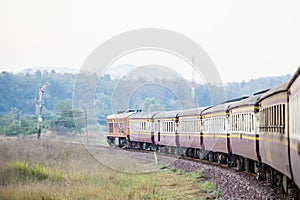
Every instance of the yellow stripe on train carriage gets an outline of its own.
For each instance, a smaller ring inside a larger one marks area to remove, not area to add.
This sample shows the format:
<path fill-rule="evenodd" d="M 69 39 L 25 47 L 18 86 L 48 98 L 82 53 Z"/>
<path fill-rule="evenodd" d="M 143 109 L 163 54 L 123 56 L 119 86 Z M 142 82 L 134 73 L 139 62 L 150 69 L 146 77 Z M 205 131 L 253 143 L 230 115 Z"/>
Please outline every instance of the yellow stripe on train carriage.
<path fill-rule="evenodd" d="M 226 112 L 218 112 L 216 113 L 211 113 L 202 115 L 202 117 L 203 119 L 212 117 L 221 116 L 226 116 Z"/>
<path fill-rule="evenodd" d="M 230 136 L 230 138 L 238 138 L 242 139 L 253 140 L 253 141 L 255 140 L 259 140 L 259 136 L 254 135 L 256 134 L 242 133 L 231 133 Z"/>
<path fill-rule="evenodd" d="M 248 106 L 246 107 L 238 108 L 234 108 L 232 109 L 232 113 L 233 113 L 248 112 L 246 111 L 250 112 L 253 112 L 260 107 L 256 106 Z"/>
<path fill-rule="evenodd" d="M 131 135 L 134 134 L 134 135 L 138 134 L 147 135 L 151 134 L 151 132 L 145 132 L 135 131 L 131 131 Z"/>
<path fill-rule="evenodd" d="M 192 119 L 197 120 L 201 118 L 201 116 L 199 115 L 196 115 L 192 116 L 182 116 L 178 118 L 182 118 L 187 119 Z"/>

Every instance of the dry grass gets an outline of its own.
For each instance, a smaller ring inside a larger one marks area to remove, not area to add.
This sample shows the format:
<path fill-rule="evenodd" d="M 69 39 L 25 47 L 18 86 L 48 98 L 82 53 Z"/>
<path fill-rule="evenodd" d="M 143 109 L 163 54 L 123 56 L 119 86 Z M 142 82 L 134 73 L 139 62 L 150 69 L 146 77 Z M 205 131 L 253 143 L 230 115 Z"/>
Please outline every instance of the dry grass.
<path fill-rule="evenodd" d="M 167 169 L 145 174 L 132 174 L 119 172 L 104 166 L 92 157 L 82 145 L 70 144 L 54 141 L 0 138 L 0 199 L 202 199 L 206 197 L 206 192 L 202 190 L 197 182 L 198 178 L 194 176 L 189 176 L 184 173 L 173 172 Z M 43 178 L 39 178 L 41 173 Z"/>

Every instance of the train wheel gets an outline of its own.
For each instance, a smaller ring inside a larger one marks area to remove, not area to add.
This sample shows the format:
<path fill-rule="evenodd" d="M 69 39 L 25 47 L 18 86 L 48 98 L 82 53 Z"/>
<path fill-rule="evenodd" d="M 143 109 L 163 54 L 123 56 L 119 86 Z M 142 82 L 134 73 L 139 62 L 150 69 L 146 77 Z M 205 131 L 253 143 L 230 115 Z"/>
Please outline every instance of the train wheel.
<path fill-rule="evenodd" d="M 199 158 L 202 160 L 206 160 L 207 159 L 207 155 L 208 155 L 207 151 L 203 150 L 205 149 L 200 149 L 199 152 Z"/>
<path fill-rule="evenodd" d="M 168 154 L 172 154 L 172 147 L 168 147 Z"/>
<path fill-rule="evenodd" d="M 264 165 L 262 163 L 258 163 L 257 161 L 256 166 L 256 179 L 259 180 L 265 180 L 266 178 L 266 174 Z"/>
<path fill-rule="evenodd" d="M 214 162 L 214 152 L 210 152 L 208 156 L 209 157 L 209 161 L 212 162 Z"/>
<path fill-rule="evenodd" d="M 175 150 L 175 155 L 179 156 L 180 154 L 180 147 L 176 147 Z"/>
<path fill-rule="evenodd" d="M 238 171 L 243 171 L 244 169 L 244 161 L 242 157 L 238 157 L 236 161 L 237 165 L 237 167 L 236 167 Z"/>
<path fill-rule="evenodd" d="M 143 143 L 142 148 L 144 150 L 148 149 L 147 148 L 147 144 L 145 143 Z"/>
<path fill-rule="evenodd" d="M 189 148 L 189 150 L 188 148 L 186 152 L 187 156 L 188 157 L 193 158 L 194 156 L 194 149 Z"/>
<path fill-rule="evenodd" d="M 141 145 L 138 141 L 136 144 L 136 149 L 141 149 Z"/>
<path fill-rule="evenodd" d="M 115 146 L 115 138 L 111 137 L 107 137 L 107 142 L 109 145 L 110 146 Z"/>
<path fill-rule="evenodd" d="M 200 149 L 196 149 L 196 155 L 200 160 L 201 158 L 201 150 Z"/>
<path fill-rule="evenodd" d="M 244 159 L 245 171 L 250 172 L 250 163 L 249 159 L 246 158 Z"/>

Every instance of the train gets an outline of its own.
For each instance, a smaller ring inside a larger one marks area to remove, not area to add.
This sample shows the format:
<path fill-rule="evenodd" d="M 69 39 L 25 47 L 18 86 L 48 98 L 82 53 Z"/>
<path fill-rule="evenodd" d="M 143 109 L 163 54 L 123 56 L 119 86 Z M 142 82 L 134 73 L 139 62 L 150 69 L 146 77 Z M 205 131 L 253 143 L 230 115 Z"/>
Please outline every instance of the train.
<path fill-rule="evenodd" d="M 109 145 L 156 151 L 197 158 L 220 163 L 255 174 L 257 179 L 266 181 L 270 187 L 279 187 L 293 199 L 300 199 L 300 171 L 300 128 L 300 66 L 289 81 L 274 88 L 256 93 L 250 96 L 246 96 L 221 103 L 217 105 L 192 109 L 157 112 L 145 112 L 133 110 L 112 114 L 107 117 L 107 141 Z"/>

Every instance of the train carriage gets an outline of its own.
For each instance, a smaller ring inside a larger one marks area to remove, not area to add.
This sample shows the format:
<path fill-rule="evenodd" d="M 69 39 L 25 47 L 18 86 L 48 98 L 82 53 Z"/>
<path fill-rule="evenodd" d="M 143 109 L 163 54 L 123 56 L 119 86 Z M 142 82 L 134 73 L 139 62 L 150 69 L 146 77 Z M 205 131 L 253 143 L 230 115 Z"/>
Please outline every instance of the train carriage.
<path fill-rule="evenodd" d="M 258 115 L 259 108 L 258 105 L 258 101 L 261 95 L 264 91 L 256 94 L 246 99 L 237 102 L 232 104 L 229 109 L 230 115 L 230 146 L 231 150 L 230 150 L 233 155 L 237 157 L 237 165 L 238 169 L 245 168 L 249 172 L 250 168 L 254 169 L 255 165 L 250 166 L 250 162 L 253 164 L 260 162 L 259 149 L 259 137 L 258 126 L 259 122 Z"/>
<path fill-rule="evenodd" d="M 201 124 L 200 115 L 203 109 L 201 108 L 197 108 L 195 109 L 191 109 L 182 111 L 179 115 L 179 135 L 180 137 L 179 144 L 181 147 L 194 148 L 200 148 L 201 144 L 200 136 L 201 128 Z"/>
<path fill-rule="evenodd" d="M 289 88 L 290 97 L 289 98 L 289 122 L 290 142 L 289 149 L 290 153 L 291 167 L 294 181 L 298 187 L 299 189 L 300 187 L 300 175 L 299 171 L 300 167 L 300 66 L 297 71 L 290 81 Z"/>
<path fill-rule="evenodd" d="M 291 175 L 289 155 L 288 149 L 289 143 L 288 116 L 288 95 L 287 88 L 288 84 L 286 83 L 281 85 L 270 90 L 261 96 L 259 101 L 260 111 L 260 123 L 259 128 L 260 136 L 259 149 L 262 163 L 267 165 L 280 172 L 290 179 L 291 179 Z M 276 176 L 277 172 L 267 167 L 267 178 L 270 185 L 276 185 L 278 181 Z"/>
<path fill-rule="evenodd" d="M 209 160 L 213 162 L 216 158 L 215 157 L 217 154 L 220 162 L 222 158 L 218 156 L 221 155 L 226 155 L 230 153 L 230 143 L 228 129 L 229 123 L 228 125 L 228 120 L 229 114 L 228 109 L 231 103 L 225 103 L 209 108 L 203 111 L 201 115 L 203 128 L 202 131 L 203 139 L 203 143 L 201 147 L 203 151 L 209 152 Z"/>
<path fill-rule="evenodd" d="M 180 146 L 179 145 L 178 125 L 179 115 L 181 111 L 168 111 L 164 112 L 160 112 L 153 117 L 154 121 L 154 142 L 160 146 L 160 150 L 164 150 L 164 146 L 168 146 L 168 152 L 171 153 L 175 151 L 176 147 Z"/>
<path fill-rule="evenodd" d="M 129 116 L 130 124 L 130 141 L 133 147 L 138 148 L 148 149 L 149 148 L 154 148 L 155 143 L 154 138 L 154 128 L 153 117 L 159 112 L 139 112 Z"/>
<path fill-rule="evenodd" d="M 129 115 L 130 116 L 136 112 L 132 110 L 129 111 L 120 112 L 113 114 L 109 115 L 107 118 L 107 140 L 108 144 L 112 146 L 117 144 L 115 143 L 118 142 L 118 144 L 116 145 L 123 146 L 127 144 L 127 141 L 130 135 L 129 119 Z M 118 141 L 115 141 L 116 138 L 118 138 Z"/>
<path fill-rule="evenodd" d="M 202 127 L 200 114 L 207 108 L 195 108 L 193 109 L 183 110 L 179 115 L 179 131 L 178 129 L 179 135 L 179 144 L 180 150 L 187 153 L 188 156 L 194 156 L 196 153 L 200 158 L 200 148 L 203 144 Z"/>

